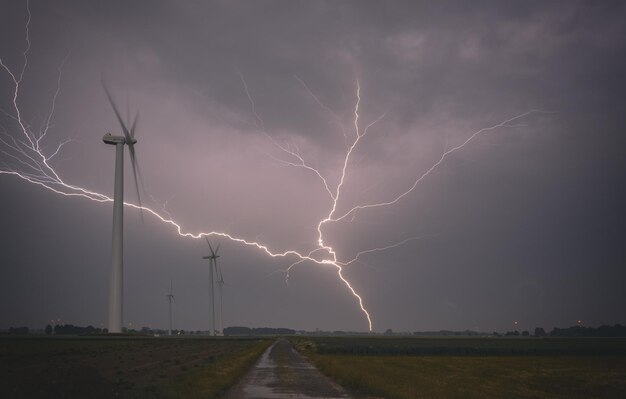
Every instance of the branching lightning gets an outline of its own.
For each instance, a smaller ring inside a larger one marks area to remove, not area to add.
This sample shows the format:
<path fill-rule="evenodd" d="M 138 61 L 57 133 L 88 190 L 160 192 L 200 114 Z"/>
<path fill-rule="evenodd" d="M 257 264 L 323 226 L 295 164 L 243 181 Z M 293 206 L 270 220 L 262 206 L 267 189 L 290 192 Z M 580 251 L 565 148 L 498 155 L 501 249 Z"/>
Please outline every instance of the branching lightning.
<path fill-rule="evenodd" d="M 369 330 L 373 328 L 372 320 L 361 296 L 344 275 L 344 268 L 358 261 L 362 255 L 394 248 L 420 237 L 410 237 L 396 243 L 360 251 L 352 259 L 340 260 L 335 247 L 327 243 L 324 237 L 324 227 L 330 223 L 355 219 L 357 211 L 394 205 L 413 192 L 419 184 L 424 179 L 453 153 L 461 150 L 480 135 L 499 128 L 519 126 L 512 123 L 541 110 L 532 110 L 472 133 L 463 143 L 444 151 L 438 161 L 417 177 L 408 189 L 383 202 L 367 204 L 355 204 L 345 213 L 337 214 L 351 161 L 353 155 L 370 130 L 385 117 L 385 112 L 367 124 L 363 124 L 360 113 L 361 101 L 361 87 L 359 81 L 355 82 L 356 91 L 352 122 L 354 133 L 348 134 L 337 114 L 319 100 L 302 79 L 295 77 L 317 104 L 332 117 L 332 121 L 341 127 L 346 147 L 341 164 L 338 182 L 333 186 L 319 169 L 309 164 L 300 153 L 297 147 L 281 144 L 265 131 L 264 125 L 243 75 L 239 74 L 246 95 L 251 105 L 255 126 L 266 135 L 286 158 L 273 158 L 284 165 L 302 168 L 312 173 L 322 184 L 329 200 L 329 209 L 316 226 L 317 242 L 313 249 L 307 252 L 294 249 L 289 249 L 282 252 L 270 249 L 267 245 L 223 232 L 214 231 L 191 233 L 173 219 L 165 207 L 159 212 L 145 206 L 140 206 L 130 202 L 124 202 L 125 206 L 141 210 L 163 223 L 172 227 L 179 236 L 197 239 L 207 236 L 219 236 L 244 245 L 256 248 L 270 257 L 295 259 L 285 271 L 287 281 L 292 267 L 308 262 L 335 268 L 338 277 L 356 300 L 367 321 Z M 53 150 L 47 151 L 43 146 L 53 118 L 56 102 L 61 89 L 62 71 L 69 52 L 59 67 L 56 89 L 53 95 L 50 107 L 38 131 L 34 131 L 25 120 L 19 104 L 21 84 L 28 67 L 28 56 L 31 46 L 29 35 L 31 16 L 28 0 L 26 6 L 28 14 L 25 30 L 25 47 L 22 66 L 16 72 L 0 58 L 0 66 L 12 84 L 11 106 L 9 110 L 0 109 L 2 113 L 15 123 L 15 132 L 0 125 L 0 151 L 6 160 L 0 162 L 0 174 L 13 176 L 63 196 L 82 198 L 98 202 L 114 202 L 110 196 L 65 182 L 54 168 L 52 162 L 71 140 L 64 141 L 55 146 Z"/>

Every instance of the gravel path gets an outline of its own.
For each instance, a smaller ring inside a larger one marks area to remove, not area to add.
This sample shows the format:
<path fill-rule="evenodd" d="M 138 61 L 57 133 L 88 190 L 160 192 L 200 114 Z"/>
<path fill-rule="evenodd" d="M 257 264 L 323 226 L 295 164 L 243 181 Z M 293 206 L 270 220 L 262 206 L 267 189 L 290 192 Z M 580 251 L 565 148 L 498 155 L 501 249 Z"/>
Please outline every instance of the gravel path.
<path fill-rule="evenodd" d="M 273 345 L 264 352 L 260 359 L 244 377 L 223 397 L 227 399 L 250 399 L 257 398 L 272 399 L 295 398 L 350 398 L 347 392 L 319 371 L 305 358 L 296 351 L 288 340 L 280 337 Z"/>

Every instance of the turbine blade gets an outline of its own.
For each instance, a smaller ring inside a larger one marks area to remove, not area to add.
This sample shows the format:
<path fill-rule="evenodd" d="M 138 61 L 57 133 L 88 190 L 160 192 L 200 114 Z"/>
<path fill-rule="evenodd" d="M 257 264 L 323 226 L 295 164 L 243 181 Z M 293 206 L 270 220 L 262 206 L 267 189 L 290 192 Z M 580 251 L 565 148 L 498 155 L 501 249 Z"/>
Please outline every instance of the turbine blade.
<path fill-rule="evenodd" d="M 129 124 L 130 124 L 130 109 L 129 98 L 129 94 L 128 87 L 126 87 L 126 123 Z"/>
<path fill-rule="evenodd" d="M 139 185 L 140 181 L 143 188 L 143 184 L 141 176 L 137 162 L 136 154 L 134 149 L 134 145 L 132 142 L 128 144 L 129 148 L 130 155 L 132 168 L 133 172 L 138 204 L 140 208 L 140 214 L 143 223 L 143 212 L 141 208 L 142 206 Z"/>
<path fill-rule="evenodd" d="M 218 243 L 215 251 L 215 255 L 217 255 L 220 245 L 220 243 Z"/>
<path fill-rule="evenodd" d="M 139 114 L 138 110 L 135 114 L 135 115 L 130 131 L 130 135 L 131 139 L 134 139 L 135 137 L 136 128 L 138 120 Z"/>
<path fill-rule="evenodd" d="M 120 124 L 122 128 L 123 133 L 126 138 L 126 139 L 130 141 L 130 135 L 127 128 L 115 103 L 107 86 L 104 80 L 101 80 L 102 85 L 105 92 L 109 101 Z"/>
<path fill-rule="evenodd" d="M 208 238 L 207 237 L 207 242 L 210 248 L 211 253 L 213 257 L 215 257 L 215 253 L 209 241 L 208 242 Z"/>

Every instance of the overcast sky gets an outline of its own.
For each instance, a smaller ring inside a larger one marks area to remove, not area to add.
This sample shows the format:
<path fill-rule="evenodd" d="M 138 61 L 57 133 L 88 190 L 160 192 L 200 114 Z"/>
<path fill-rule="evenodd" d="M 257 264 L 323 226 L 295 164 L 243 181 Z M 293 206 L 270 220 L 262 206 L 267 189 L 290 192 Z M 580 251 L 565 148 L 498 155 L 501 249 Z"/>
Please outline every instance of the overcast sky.
<path fill-rule="evenodd" d="M 181 224 L 184 233 L 223 232 L 265 245 L 273 252 L 295 250 L 305 254 L 317 247 L 317 226 L 334 205 L 316 173 L 280 163 L 297 161 L 274 143 L 296 151 L 336 189 L 348 146 L 354 141 L 357 82 L 360 86 L 359 129 L 377 120 L 351 154 L 337 207 L 338 216 L 358 205 L 389 201 L 403 193 L 448 150 L 460 145 L 476 132 L 532 110 L 538 110 L 504 127 L 481 133 L 461 149 L 450 154 L 408 194 L 391 206 L 361 210 L 344 220 L 324 225 L 324 242 L 334 248 L 340 261 L 348 261 L 362 251 L 413 239 L 389 250 L 364 254 L 344 272 L 370 313 L 375 331 L 407 331 L 449 329 L 508 330 L 517 320 L 521 329 L 564 327 L 581 320 L 587 325 L 625 323 L 626 204 L 626 99 L 626 7 L 621 2 L 261 1 L 31 1 L 30 49 L 18 99 L 21 118 L 36 132 L 47 120 L 61 67 L 61 83 L 50 128 L 40 147 L 49 156 L 63 140 L 71 140 L 49 163 L 66 183 L 113 196 L 114 149 L 101 141 L 104 132 L 121 133 L 99 81 L 104 76 L 121 109 L 140 110 L 136 147 L 144 182 L 143 204 Z M 52 319 L 79 325 L 106 326 L 110 267 L 112 204 L 59 195 L 7 173 L 0 175 L 0 328 L 22 325 L 41 328 Z M 273 258 L 256 248 L 213 236 L 219 244 L 224 280 L 224 325 L 268 326 L 307 329 L 367 331 L 367 320 L 333 266 L 305 262 L 293 268 L 287 285 L 283 270 L 298 258 Z M 172 226 L 125 208 L 124 325 L 166 327 L 169 280 L 174 282 L 174 327 L 186 329 L 209 329 L 207 244 L 202 240 L 180 237 Z M 27 2 L 0 0 L 0 59 L 16 75 L 24 63 Z M 13 118 L 13 83 L 7 71 L 0 68 L 0 124 L 4 139 L 25 139 Z M 16 160 L 4 142 L 0 156 L 0 169 L 27 172 L 27 167 Z M 127 155 L 125 199 L 136 201 Z"/>

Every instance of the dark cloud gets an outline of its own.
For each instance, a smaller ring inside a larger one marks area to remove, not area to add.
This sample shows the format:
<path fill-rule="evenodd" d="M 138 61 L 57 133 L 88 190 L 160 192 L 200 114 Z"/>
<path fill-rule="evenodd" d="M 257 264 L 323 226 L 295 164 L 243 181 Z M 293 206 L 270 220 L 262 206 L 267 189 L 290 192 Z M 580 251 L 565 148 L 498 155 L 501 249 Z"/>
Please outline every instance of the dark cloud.
<path fill-rule="evenodd" d="M 315 249 L 317 224 L 331 205 L 319 180 L 306 171 L 283 166 L 273 158 L 284 156 L 264 133 L 295 149 L 337 185 L 345 134 L 352 137 L 357 78 L 361 86 L 361 127 L 384 114 L 354 154 L 339 211 L 348 211 L 354 204 L 387 200 L 404 191 L 449 148 L 463 142 L 471 133 L 532 109 L 555 111 L 523 118 L 517 127 L 488 132 L 448 159 L 394 207 L 359 212 L 354 220 L 327 227 L 326 235 L 344 260 L 367 248 L 392 244 L 413 236 L 422 237 L 390 251 L 365 255 L 344 272 L 363 296 L 377 330 L 504 329 L 519 319 L 524 328 L 566 326 L 581 318 L 590 324 L 619 322 L 626 300 L 623 292 L 625 175 L 624 140 L 626 41 L 624 5 L 617 2 L 286 2 L 132 2 L 32 1 L 31 46 L 20 105 L 33 127 L 43 122 L 55 88 L 57 69 L 68 52 L 52 130 L 44 143 L 50 147 L 67 138 L 73 139 L 54 163 L 66 181 L 108 194 L 112 193 L 113 153 L 99 138 L 117 125 L 99 83 L 104 74 L 119 102 L 141 110 L 138 151 L 146 185 L 146 204 L 168 212 L 190 232 L 216 230 L 263 242 L 275 251 Z M 100 324 L 106 321 L 110 241 L 111 205 L 61 197 L 2 174 L 2 326 L 25 324 L 37 327 L 56 317 L 75 324 Z M 330 269 L 306 263 L 294 269 L 287 286 L 278 270 L 289 266 L 289 260 L 269 258 L 257 250 L 222 240 L 225 279 L 225 318 L 227 324 L 361 330 L 367 327 L 355 301 Z M 162 327 L 166 320 L 166 292 L 173 278 L 176 293 L 175 320 L 183 328 L 208 329 L 207 269 L 203 242 L 178 237 L 173 229 L 149 217 L 142 224 L 137 213 L 126 209 L 125 321 Z M 0 57 L 12 69 L 20 67 L 24 45 L 25 2 L 0 2 Z M 0 76 L 0 107 L 11 110 L 11 84 L 3 70 Z M 240 77 L 244 77 L 260 120 L 254 114 Z M 0 122 L 8 132 L 16 132 L 13 121 L 3 116 Z"/>

